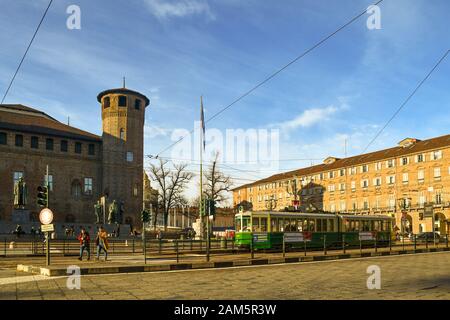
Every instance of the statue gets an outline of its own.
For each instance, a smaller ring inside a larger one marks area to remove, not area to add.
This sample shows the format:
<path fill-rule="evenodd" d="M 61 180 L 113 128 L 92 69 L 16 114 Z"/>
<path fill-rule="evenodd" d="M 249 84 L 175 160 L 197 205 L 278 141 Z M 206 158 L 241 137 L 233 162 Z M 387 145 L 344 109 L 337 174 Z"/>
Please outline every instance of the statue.
<path fill-rule="evenodd" d="M 27 204 L 27 196 L 28 190 L 25 182 L 22 176 L 19 180 L 14 186 L 14 206 L 17 208 L 24 209 Z"/>
<path fill-rule="evenodd" d="M 94 210 L 96 217 L 96 222 L 94 223 L 98 224 L 101 223 L 100 220 L 103 212 L 103 208 L 100 202 L 100 200 L 98 200 L 96 204 L 94 206 Z"/>
<path fill-rule="evenodd" d="M 110 204 L 109 208 L 108 223 L 111 224 L 115 223 L 118 214 L 119 208 L 119 206 L 116 200 L 112 200 L 114 201 Z"/>

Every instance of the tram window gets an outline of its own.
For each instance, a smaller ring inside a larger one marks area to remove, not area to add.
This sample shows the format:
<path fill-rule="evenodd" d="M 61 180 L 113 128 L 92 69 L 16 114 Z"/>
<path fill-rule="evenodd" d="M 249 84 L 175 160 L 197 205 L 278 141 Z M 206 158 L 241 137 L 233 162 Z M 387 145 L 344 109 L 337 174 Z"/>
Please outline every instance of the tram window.
<path fill-rule="evenodd" d="M 343 229 L 344 232 L 351 231 L 350 228 L 350 224 L 349 220 L 344 220 L 343 226 L 344 228 L 343 227 L 344 231 Z"/>
<path fill-rule="evenodd" d="M 259 218 L 255 218 L 255 216 L 252 220 L 252 228 L 253 232 L 258 232 L 260 228 L 259 222 Z"/>
<path fill-rule="evenodd" d="M 240 217 L 236 219 L 236 232 L 238 232 L 242 231 L 241 229 L 242 225 L 241 227 L 241 221 Z"/>
<path fill-rule="evenodd" d="M 322 231 L 322 219 L 317 219 L 317 231 L 320 232 Z"/>
<path fill-rule="evenodd" d="M 297 231 L 297 223 L 296 219 L 291 219 L 290 222 L 291 227 L 290 230 L 293 231 Z"/>
<path fill-rule="evenodd" d="M 380 221 L 373 221 L 373 230 L 376 231 L 380 231 Z"/>
<path fill-rule="evenodd" d="M 361 231 L 362 227 L 362 225 L 361 221 L 355 221 L 355 231 Z"/>
<path fill-rule="evenodd" d="M 370 231 L 371 229 L 370 230 L 371 226 L 370 221 L 364 221 L 363 230 L 364 231 Z"/>
<path fill-rule="evenodd" d="M 284 219 L 284 231 L 287 232 L 291 231 L 290 228 L 290 220 L 288 219 Z"/>
<path fill-rule="evenodd" d="M 273 232 L 277 232 L 279 231 L 278 226 L 278 219 L 276 218 L 271 218 L 271 231 Z"/>
<path fill-rule="evenodd" d="M 303 224 L 303 220 L 302 219 L 298 219 L 297 222 L 297 229 L 300 233 L 301 232 L 304 230 Z"/>
<path fill-rule="evenodd" d="M 327 219 L 323 219 L 322 226 L 324 232 L 325 232 L 329 231 L 327 225 Z"/>
<path fill-rule="evenodd" d="M 261 222 L 260 227 L 260 231 L 263 232 L 267 232 L 267 218 L 261 218 L 260 220 Z"/>
<path fill-rule="evenodd" d="M 243 217 L 242 219 L 243 223 L 242 227 L 242 231 L 250 231 L 250 227 L 249 225 L 250 221 L 250 217 L 246 216 L 248 217 Z"/>
<path fill-rule="evenodd" d="M 279 218 L 278 221 L 278 229 L 279 227 L 278 231 L 283 232 L 284 230 L 284 225 L 283 218 Z"/>
<path fill-rule="evenodd" d="M 316 220 L 313 219 L 309 220 L 309 231 L 315 231 L 315 221 Z"/>

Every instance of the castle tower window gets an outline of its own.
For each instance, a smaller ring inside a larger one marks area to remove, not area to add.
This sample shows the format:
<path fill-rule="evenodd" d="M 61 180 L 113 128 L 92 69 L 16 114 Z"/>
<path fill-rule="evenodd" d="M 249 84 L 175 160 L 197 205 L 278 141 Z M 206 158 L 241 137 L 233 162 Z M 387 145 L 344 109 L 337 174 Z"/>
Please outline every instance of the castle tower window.
<path fill-rule="evenodd" d="M 103 104 L 105 109 L 110 107 L 110 97 L 105 97 L 103 100 Z"/>
<path fill-rule="evenodd" d="M 35 136 L 32 136 L 31 139 L 31 148 L 38 149 L 39 147 L 39 138 Z"/>
<path fill-rule="evenodd" d="M 95 155 L 95 145 L 93 144 L 89 144 L 88 149 L 88 154 L 91 155 Z"/>
<path fill-rule="evenodd" d="M 82 150 L 82 144 L 80 142 L 76 142 L 75 145 L 75 153 L 80 154 L 81 154 Z"/>
<path fill-rule="evenodd" d="M 127 105 L 127 97 L 125 96 L 119 96 L 118 99 L 118 106 L 121 107 L 126 107 Z"/>
<path fill-rule="evenodd" d="M 133 158 L 134 158 L 133 152 L 127 152 L 126 157 L 127 162 L 133 162 Z"/>
<path fill-rule="evenodd" d="M 47 138 L 46 141 L 46 150 L 53 150 L 54 148 L 54 143 L 53 139 L 49 138 Z"/>
<path fill-rule="evenodd" d="M 125 140 L 125 132 L 124 128 L 121 128 L 120 131 L 120 139 Z"/>
<path fill-rule="evenodd" d="M 141 106 L 141 100 L 137 99 L 135 101 L 135 108 L 136 110 L 140 110 Z"/>
<path fill-rule="evenodd" d="M 23 135 L 16 134 L 18 135 L 15 136 L 15 146 L 19 147 L 23 147 Z"/>
<path fill-rule="evenodd" d="M 0 145 L 6 145 L 7 143 L 7 134 L 4 132 L 0 132 Z"/>
<path fill-rule="evenodd" d="M 61 143 L 60 148 L 61 152 L 67 152 L 68 150 L 68 141 L 66 140 L 61 140 Z"/>

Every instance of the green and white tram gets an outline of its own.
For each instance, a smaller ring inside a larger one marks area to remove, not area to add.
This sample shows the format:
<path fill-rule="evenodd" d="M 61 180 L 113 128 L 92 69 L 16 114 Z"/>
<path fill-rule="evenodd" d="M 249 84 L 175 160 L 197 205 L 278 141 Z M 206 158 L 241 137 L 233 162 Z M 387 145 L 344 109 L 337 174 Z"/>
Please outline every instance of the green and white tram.
<path fill-rule="evenodd" d="M 270 249 L 281 248 L 285 236 L 291 239 L 301 239 L 301 241 L 290 241 L 287 245 L 291 247 L 323 248 L 325 242 L 326 247 L 342 247 L 343 243 L 347 246 L 360 246 L 360 239 L 367 245 L 371 245 L 376 241 L 379 246 L 388 245 L 392 232 L 394 218 L 382 215 L 363 215 L 285 212 L 243 212 L 235 215 L 235 244 L 240 247 L 250 247 L 253 240 L 253 249 Z"/>

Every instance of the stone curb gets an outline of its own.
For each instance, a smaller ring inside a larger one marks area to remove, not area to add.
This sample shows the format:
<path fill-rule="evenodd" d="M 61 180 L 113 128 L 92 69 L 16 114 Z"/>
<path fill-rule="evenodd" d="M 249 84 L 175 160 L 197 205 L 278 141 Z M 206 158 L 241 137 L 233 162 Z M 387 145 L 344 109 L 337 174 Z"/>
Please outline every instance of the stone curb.
<path fill-rule="evenodd" d="M 331 255 L 313 256 L 287 257 L 279 257 L 260 259 L 244 259 L 232 261 L 199 262 L 195 263 L 179 263 L 159 265 L 143 265 L 121 266 L 88 267 L 79 269 L 82 275 L 104 274 L 150 272 L 184 270 L 203 269 L 226 268 L 242 266 L 281 264 L 304 262 L 324 261 L 373 257 L 391 256 L 420 253 L 445 252 L 450 251 L 450 248 L 431 248 L 433 249 L 404 250 L 400 251 L 372 252 Z M 43 267 L 19 264 L 17 267 L 17 271 L 34 274 L 38 274 L 51 277 L 58 276 L 67 276 L 67 269 L 63 267 Z"/>

